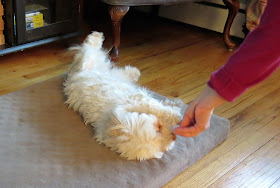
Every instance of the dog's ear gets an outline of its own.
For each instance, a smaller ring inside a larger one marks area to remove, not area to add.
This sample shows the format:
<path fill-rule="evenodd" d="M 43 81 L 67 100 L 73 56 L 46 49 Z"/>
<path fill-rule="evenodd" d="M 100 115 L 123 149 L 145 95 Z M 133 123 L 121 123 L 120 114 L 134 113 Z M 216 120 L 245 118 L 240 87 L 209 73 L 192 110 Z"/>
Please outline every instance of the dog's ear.
<path fill-rule="evenodd" d="M 156 132 L 161 133 L 162 131 L 162 123 L 159 119 L 154 125 L 156 130 Z"/>

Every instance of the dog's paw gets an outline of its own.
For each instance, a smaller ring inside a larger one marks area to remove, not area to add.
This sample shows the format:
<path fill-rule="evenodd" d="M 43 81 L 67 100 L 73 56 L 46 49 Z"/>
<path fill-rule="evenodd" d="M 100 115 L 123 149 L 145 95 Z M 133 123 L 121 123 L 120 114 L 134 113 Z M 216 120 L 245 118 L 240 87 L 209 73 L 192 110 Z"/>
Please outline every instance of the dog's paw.
<path fill-rule="evenodd" d="M 182 120 L 183 117 L 182 116 L 180 112 L 178 111 L 175 115 L 175 124 L 179 124 Z"/>
<path fill-rule="evenodd" d="M 159 159 L 162 158 L 163 154 L 163 152 L 159 152 L 155 153 L 155 156 L 154 157 Z"/>
<path fill-rule="evenodd" d="M 171 143 L 166 149 L 166 151 L 168 151 L 172 149 L 173 149 L 174 145 L 175 145 L 175 141 L 171 142 Z"/>
<path fill-rule="evenodd" d="M 130 80 L 134 82 L 137 82 L 141 74 L 140 72 L 136 67 L 126 66 L 125 68 L 125 72 L 126 72 Z"/>
<path fill-rule="evenodd" d="M 103 40 L 104 42 L 104 37 L 102 32 L 97 32 L 96 31 L 92 32 L 90 35 L 89 34 L 85 40 L 85 43 L 90 45 L 95 48 L 98 49 L 102 48 Z"/>

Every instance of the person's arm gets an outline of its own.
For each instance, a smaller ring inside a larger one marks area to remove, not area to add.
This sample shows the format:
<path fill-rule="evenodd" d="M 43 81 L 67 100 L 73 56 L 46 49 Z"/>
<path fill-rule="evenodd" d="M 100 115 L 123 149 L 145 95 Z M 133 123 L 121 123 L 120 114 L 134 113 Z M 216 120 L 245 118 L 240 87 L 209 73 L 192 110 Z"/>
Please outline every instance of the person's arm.
<path fill-rule="evenodd" d="M 205 90 L 190 104 L 186 111 L 183 119 L 179 127 L 175 129 L 174 133 L 178 135 L 192 137 L 197 135 L 210 126 L 210 119 L 214 108 L 226 101 L 232 102 L 240 95 L 250 87 L 262 81 L 266 78 L 279 67 L 280 63 L 280 0 L 268 0 L 267 6 L 258 28 L 251 32 L 246 38 L 240 47 L 224 66 L 214 73 L 212 75 Z"/>
<path fill-rule="evenodd" d="M 269 0 L 265 11 L 261 19 L 260 25 L 248 35 L 238 50 L 232 55 L 227 64 L 220 68 L 217 72 L 213 73 L 208 83 L 209 86 L 217 91 L 217 93 L 228 101 L 232 102 L 245 91 L 249 88 L 264 80 L 266 78 L 279 67 L 280 61 L 280 0 Z"/>

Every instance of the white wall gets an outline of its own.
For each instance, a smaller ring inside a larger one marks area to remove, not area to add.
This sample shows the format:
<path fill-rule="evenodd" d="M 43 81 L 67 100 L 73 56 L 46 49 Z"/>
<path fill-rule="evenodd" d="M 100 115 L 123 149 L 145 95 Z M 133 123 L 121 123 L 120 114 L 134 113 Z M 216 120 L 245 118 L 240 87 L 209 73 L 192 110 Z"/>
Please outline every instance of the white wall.
<path fill-rule="evenodd" d="M 228 13 L 228 10 L 223 8 L 206 5 L 195 3 L 187 3 L 183 4 L 167 6 L 161 6 L 159 12 L 159 16 L 171 19 L 185 23 L 208 29 L 222 33 L 224 28 Z M 242 31 L 242 27 L 245 22 L 245 13 L 238 13 L 235 19 L 231 28 L 231 35 L 236 36 L 242 38 L 244 37 L 244 33 Z M 223 2 L 220 0 L 210 0 L 213 2 L 224 6 Z M 241 4 L 240 8 L 245 9 L 247 4 Z"/>

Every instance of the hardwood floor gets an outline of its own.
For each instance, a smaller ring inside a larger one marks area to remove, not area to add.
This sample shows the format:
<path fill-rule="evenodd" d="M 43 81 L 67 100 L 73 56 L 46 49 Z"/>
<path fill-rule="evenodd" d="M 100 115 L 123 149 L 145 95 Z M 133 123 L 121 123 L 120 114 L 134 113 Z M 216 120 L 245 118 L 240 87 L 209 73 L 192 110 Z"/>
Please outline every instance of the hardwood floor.
<path fill-rule="evenodd" d="M 264 82 L 252 88 L 233 103 L 224 104 L 215 110 L 215 114 L 229 119 L 231 123 L 231 131 L 228 139 L 196 163 L 169 182 L 165 187 L 188 187 L 192 188 L 205 187 L 280 187 L 280 87 L 279 76 L 280 70 L 278 70 Z M 152 90 L 171 98 L 178 97 L 188 104 L 204 88 L 212 72 L 224 64 L 233 52 L 227 51 L 222 41 L 222 35 L 172 22 L 159 20 L 146 23 L 141 19 L 132 23 L 128 20 L 124 22 L 121 42 L 119 66 L 129 65 L 138 67 L 142 73 L 140 84 Z M 0 94 L 5 94 L 34 84 L 56 76 L 65 72 L 74 56 L 66 52 L 66 46 L 62 43 L 54 43 L 48 45 L 5 56 L 0 58 Z M 108 47 L 111 40 L 109 30 L 104 28 L 107 39 L 104 46 Z"/>

